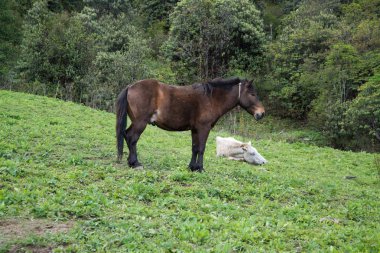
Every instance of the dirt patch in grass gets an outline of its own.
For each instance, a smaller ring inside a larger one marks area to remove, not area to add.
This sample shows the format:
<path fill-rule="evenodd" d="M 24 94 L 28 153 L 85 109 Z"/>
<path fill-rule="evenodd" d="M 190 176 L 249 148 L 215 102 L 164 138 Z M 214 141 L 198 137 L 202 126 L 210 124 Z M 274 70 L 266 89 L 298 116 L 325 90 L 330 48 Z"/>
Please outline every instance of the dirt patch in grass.
<path fill-rule="evenodd" d="M 25 252 L 42 253 L 48 253 L 52 252 L 52 247 L 46 246 L 23 246 L 15 245 L 7 252 L 10 253 L 14 253 Z"/>
<path fill-rule="evenodd" d="M 48 233 L 56 234 L 59 233 L 65 233 L 69 231 L 73 227 L 74 223 L 73 221 L 59 222 L 43 219 L 28 220 L 22 219 L 18 220 L 14 219 L 10 219 L 8 220 L 0 220 L 0 244 L 34 235 L 41 236 Z M 41 248 L 41 251 L 32 247 L 29 251 L 36 252 L 49 252 L 48 247 Z M 13 252 L 17 252 L 18 246 L 15 246 Z"/>

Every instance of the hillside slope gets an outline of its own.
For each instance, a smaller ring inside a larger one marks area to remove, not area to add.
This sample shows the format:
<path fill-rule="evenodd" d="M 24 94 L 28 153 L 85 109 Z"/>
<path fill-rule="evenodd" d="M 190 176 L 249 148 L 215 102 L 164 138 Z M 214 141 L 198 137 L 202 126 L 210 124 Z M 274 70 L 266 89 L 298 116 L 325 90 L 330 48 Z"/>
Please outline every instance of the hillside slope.
<path fill-rule="evenodd" d="M 116 157 L 114 125 L 114 115 L 71 103 L 43 97 L 5 91 L 0 91 L 0 239 L 0 252 L 40 249 L 79 252 L 99 251 L 116 252 L 126 251 L 183 252 L 292 251 L 380 251 L 380 169 L 374 154 L 345 152 L 327 148 L 262 140 L 252 143 L 268 161 L 267 165 L 261 167 L 215 157 L 215 137 L 226 133 L 211 132 L 205 156 L 205 173 L 190 173 L 187 168 L 191 153 L 190 132 L 176 133 L 168 132 L 149 126 L 143 134 L 138 147 L 141 162 L 146 166 L 144 170 L 129 169 L 125 160 L 122 164 L 115 163 Z M 48 229 L 41 232 L 17 233 L 32 221 Z M 49 230 L 49 222 L 51 227 L 58 223 L 66 225 L 64 230 Z M 12 234 L 9 224 L 14 224 Z"/>

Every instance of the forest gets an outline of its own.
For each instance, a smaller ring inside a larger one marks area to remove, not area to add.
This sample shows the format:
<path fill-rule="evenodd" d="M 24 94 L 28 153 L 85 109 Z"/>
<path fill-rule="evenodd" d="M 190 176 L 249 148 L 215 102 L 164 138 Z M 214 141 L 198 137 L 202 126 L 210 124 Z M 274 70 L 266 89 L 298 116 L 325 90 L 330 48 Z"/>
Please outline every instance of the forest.
<path fill-rule="evenodd" d="M 1 0 L 0 5 L 0 88 L 42 95 L 71 101 L 107 111 L 113 111 L 115 99 L 122 88 L 135 81 L 146 78 L 155 78 L 170 84 L 185 85 L 221 77 L 239 76 L 253 80 L 264 103 L 268 114 L 281 120 L 290 120 L 319 131 L 327 137 L 329 145 L 336 148 L 376 152 L 380 151 L 380 0 L 207 0 L 53 0 Z"/>

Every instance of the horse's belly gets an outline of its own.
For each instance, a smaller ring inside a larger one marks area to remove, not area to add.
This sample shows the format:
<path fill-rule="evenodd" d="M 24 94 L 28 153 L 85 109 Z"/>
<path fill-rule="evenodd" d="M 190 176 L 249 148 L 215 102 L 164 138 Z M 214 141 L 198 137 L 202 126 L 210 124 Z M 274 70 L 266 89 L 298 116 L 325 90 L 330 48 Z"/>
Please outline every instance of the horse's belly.
<path fill-rule="evenodd" d="M 168 131 L 186 131 L 191 129 L 190 126 L 179 126 L 167 124 L 166 122 L 164 123 L 157 122 L 153 125 L 155 125 L 160 128 Z"/>
<path fill-rule="evenodd" d="M 163 113 L 159 110 L 157 110 L 152 116 L 150 119 L 150 123 L 162 129 L 170 131 L 184 131 L 189 130 L 191 129 L 191 125 L 188 117 L 185 115 L 171 112 Z"/>

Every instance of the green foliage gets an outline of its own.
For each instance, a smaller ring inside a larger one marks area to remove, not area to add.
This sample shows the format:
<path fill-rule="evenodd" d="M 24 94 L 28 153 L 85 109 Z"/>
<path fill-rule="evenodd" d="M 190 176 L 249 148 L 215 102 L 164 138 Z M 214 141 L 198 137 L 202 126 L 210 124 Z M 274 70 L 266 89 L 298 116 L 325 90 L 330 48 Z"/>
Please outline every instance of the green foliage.
<path fill-rule="evenodd" d="M 184 83 L 196 80 L 202 80 L 225 75 L 230 69 L 252 70 L 257 69 L 263 50 L 264 36 L 262 20 L 258 11 L 252 3 L 246 0 L 237 1 L 223 0 L 204 0 L 200 1 L 184 0 L 179 2 L 170 16 L 171 24 L 168 43 L 167 41 L 165 48 L 165 53 L 173 62 L 179 82 Z"/>
<path fill-rule="evenodd" d="M 22 57 L 19 65 L 22 75 L 26 82 L 31 82 L 36 81 L 47 84 L 44 94 L 57 96 L 66 99 L 77 101 L 81 101 L 81 96 L 85 88 L 80 81 L 87 72 L 92 60 L 94 56 L 93 46 L 94 42 L 94 38 L 87 34 L 83 25 L 79 18 L 73 17 L 69 14 L 65 12 L 61 13 L 50 13 L 47 7 L 47 2 L 37 2 L 29 12 L 27 18 L 24 29 L 24 38 L 22 46 Z"/>
<path fill-rule="evenodd" d="M 269 162 L 264 166 L 255 166 L 215 156 L 215 137 L 219 135 L 226 136 L 226 132 L 211 132 L 205 155 L 206 173 L 191 173 L 186 168 L 191 155 L 191 138 L 188 132 L 165 132 L 149 125 L 144 132 L 138 145 L 139 153 L 146 169 L 137 171 L 127 167 L 126 162 L 116 163 L 114 132 L 115 115 L 68 102 L 14 92 L 0 91 L 0 235 L 0 252 L 7 252 L 17 248 L 21 251 L 35 251 L 40 246 L 46 246 L 46 251 L 65 252 L 167 252 L 171 251 L 186 252 L 256 252 L 288 251 L 323 252 L 329 251 L 344 252 L 378 252 L 380 248 L 380 193 L 378 171 L 372 154 L 347 152 L 299 143 L 288 144 L 281 141 L 270 141 L 272 135 L 280 134 L 281 127 L 272 129 L 274 133 L 263 139 L 254 141 L 254 145 Z M 16 223 L 25 231 L 24 236 L 18 238 L 4 230 L 10 222 Z M 56 221 L 73 225 L 61 234 L 49 229 Z M 31 220 L 36 222 L 39 231 L 25 229 L 24 225 Z M 357 177 L 353 179 L 346 179 L 347 175 Z"/>
<path fill-rule="evenodd" d="M 48 3 L 48 7 L 50 11 L 57 12 L 67 11 L 71 12 L 75 11 L 79 11 L 83 8 L 84 4 L 84 1 L 82 0 L 49 0 Z"/>
<path fill-rule="evenodd" d="M 364 93 L 359 88 L 363 81 L 363 74 L 369 66 L 363 64 L 364 58 L 361 57 L 355 48 L 350 45 L 342 44 L 334 44 L 326 59 L 326 62 L 323 68 L 319 73 L 320 77 L 319 79 L 324 89 L 320 92 L 319 97 L 313 101 L 313 109 L 309 115 L 309 120 L 322 129 L 330 136 L 333 146 L 341 148 L 364 149 L 373 151 L 378 149 L 380 145 L 374 138 L 374 131 L 363 131 L 363 128 L 368 128 L 368 124 L 375 124 L 367 121 L 377 121 L 367 103 L 362 103 L 363 107 L 358 106 L 356 100 L 362 101 Z M 368 97 L 365 101 L 374 99 L 373 103 L 377 104 L 375 97 Z"/>
<path fill-rule="evenodd" d="M 169 16 L 175 6 L 179 1 L 180 0 L 168 0 L 164 1 L 158 0 L 133 0 L 133 5 L 137 8 L 141 16 L 142 14 L 145 18 L 145 22 L 147 26 L 149 26 L 157 22 L 158 21 L 163 21 L 163 22 L 167 29 L 169 26 Z"/>
<path fill-rule="evenodd" d="M 363 51 L 376 50 L 380 48 L 380 23 L 379 19 L 367 20 L 369 19 L 359 22 L 361 23 L 357 26 L 353 35 L 353 42 L 356 47 L 360 50 Z"/>
<path fill-rule="evenodd" d="M 291 12 L 284 20 L 277 40 L 270 45 L 271 53 L 268 60 L 272 66 L 275 83 L 273 89 L 268 91 L 278 114 L 295 118 L 305 119 L 309 110 L 310 110 L 312 101 L 316 98 L 318 89 L 318 83 L 314 77 L 318 71 L 319 65 L 324 61 L 329 45 L 329 41 L 333 39 L 336 35 L 335 28 L 337 24 L 337 17 L 330 11 L 324 8 L 329 4 L 324 4 L 311 1 L 307 1 L 296 11 Z"/>
<path fill-rule="evenodd" d="M 342 5 L 342 11 L 345 17 L 344 21 L 354 26 L 361 22 L 362 20 L 369 19 L 376 19 L 379 15 L 378 9 L 380 8 L 380 1 L 378 0 L 356 0 Z"/>
<path fill-rule="evenodd" d="M 171 70 L 169 63 L 164 59 L 160 59 L 159 57 L 159 59 L 144 63 L 148 65 L 150 75 L 168 84 L 176 84 L 176 79 L 175 74 L 172 69 Z"/>
<path fill-rule="evenodd" d="M 86 7 L 79 13 L 70 14 L 66 12 L 51 12 L 46 1 L 36 3 L 27 16 L 24 31 L 24 40 L 22 46 L 22 56 L 19 66 L 22 77 L 27 83 L 42 84 L 42 89 L 36 87 L 28 90 L 40 91 L 45 95 L 54 96 L 73 101 L 82 102 L 95 107 L 106 109 L 112 109 L 116 95 L 123 87 L 132 82 L 149 76 L 149 72 L 145 63 L 150 54 L 147 41 L 132 23 L 126 13 L 116 13 L 114 9 L 120 4 L 125 7 L 122 3 L 110 3 L 109 14 L 102 10 Z M 109 4 L 104 2 L 91 2 L 93 6 L 99 8 L 99 4 Z"/>
<path fill-rule="evenodd" d="M 283 6 L 278 3 L 277 3 L 270 1 L 258 1 L 257 5 L 259 10 L 262 12 L 265 31 L 267 32 L 265 33 L 269 35 L 269 39 L 272 40 L 277 34 L 277 29 L 278 27 L 281 23 L 281 16 L 284 15 L 284 11 Z"/>
<path fill-rule="evenodd" d="M 97 10 L 95 9 L 86 7 L 79 15 L 82 21 L 85 25 L 89 32 L 95 36 L 97 41 L 97 45 L 102 51 L 106 51 L 111 52 L 120 51 L 128 48 L 128 44 L 132 36 L 133 37 L 140 38 L 141 36 L 136 27 L 132 23 L 127 13 L 121 13 L 116 16 L 109 14 L 105 14 L 101 16 L 97 16 Z"/>
<path fill-rule="evenodd" d="M 355 129 L 354 124 L 348 123 L 348 111 L 353 114 L 357 107 L 350 109 L 360 92 L 359 87 L 371 77 L 380 64 L 379 57 L 379 15 L 380 1 L 360 0 L 345 4 L 334 1 L 303 1 L 297 9 L 284 16 L 280 26 L 277 37 L 270 45 L 270 54 L 268 60 L 268 76 L 264 81 L 264 88 L 269 94 L 268 106 L 270 111 L 279 116 L 307 120 L 310 126 L 327 133 L 333 146 L 341 148 L 377 150 L 378 143 L 372 138 L 367 139 L 368 135 Z M 358 116 L 362 113 L 358 111 Z"/>
<path fill-rule="evenodd" d="M 131 1 L 121 0 L 82 0 L 85 4 L 85 6 L 89 7 L 95 10 L 98 17 L 100 17 L 104 15 L 112 15 L 116 16 L 121 14 L 124 13 L 131 13 Z"/>
<path fill-rule="evenodd" d="M 337 94 L 334 100 L 334 90 L 328 90 L 322 94 L 320 98 L 316 100 L 314 110 L 311 118 L 316 125 L 322 124 L 320 127 L 327 133 L 333 146 L 343 149 L 353 149 L 358 150 L 363 149 L 376 152 L 380 150 L 379 126 L 380 118 L 379 110 L 380 106 L 379 95 L 379 75 L 377 72 L 369 81 L 362 85 L 358 90 L 359 94 L 355 99 L 347 101 L 341 101 L 342 97 Z M 329 100 L 328 104 L 324 103 Z"/>
<path fill-rule="evenodd" d="M 0 87 L 4 87 L 7 82 L 11 81 L 12 77 L 11 76 L 12 69 L 17 59 L 16 57 L 19 51 L 18 46 L 21 40 L 21 29 L 20 31 L 21 20 L 19 14 L 16 9 L 16 3 L 12 0 L 2 0 L 0 3 Z"/>
<path fill-rule="evenodd" d="M 104 15 L 99 18 L 95 14 L 96 10 L 86 7 L 80 15 L 81 19 L 88 28 L 89 32 L 96 38 L 96 44 L 97 52 L 95 58 L 90 66 L 89 70 L 83 80 L 84 83 L 91 85 L 86 94 L 87 104 L 97 108 L 109 109 L 113 109 L 115 96 L 127 85 L 141 79 L 150 77 L 150 71 L 147 66 L 146 61 L 148 61 L 151 52 L 147 41 L 134 25 L 133 26 L 127 15 L 122 13 L 116 16 L 110 15 Z"/>
<path fill-rule="evenodd" d="M 317 75 L 318 75 L 318 79 L 320 88 L 319 93 L 320 91 L 319 97 L 313 101 L 313 109 L 309 116 L 311 120 L 318 124 L 319 123 L 323 124 L 325 118 L 329 115 L 331 115 L 331 108 L 334 108 L 336 105 L 344 103 L 356 96 L 357 89 L 361 82 L 359 78 L 359 74 L 362 69 L 361 60 L 355 48 L 349 45 L 339 43 L 334 45 L 333 45 L 329 53 L 326 57 L 326 61 Z M 339 115 L 342 112 L 336 111 Z M 330 126 L 326 128 L 330 129 Z"/>
<path fill-rule="evenodd" d="M 147 68 L 145 67 L 144 62 L 146 58 L 146 51 L 142 51 L 148 47 L 143 48 L 140 40 L 132 40 L 130 43 L 130 50 L 126 51 L 106 52 L 99 52 L 97 55 L 89 74 L 85 78 L 86 83 L 93 83 L 92 89 L 88 91 L 89 100 L 88 104 L 96 108 L 101 108 L 112 109 L 114 105 L 114 98 L 117 93 L 128 84 L 141 79 L 149 77 Z M 137 47 L 135 43 L 139 43 Z"/>
<path fill-rule="evenodd" d="M 379 151 L 380 149 L 380 73 L 376 72 L 374 76 L 370 78 L 367 82 L 360 87 L 358 96 L 354 99 L 345 114 L 346 122 L 349 128 L 356 138 L 363 138 L 367 142 L 367 146 L 370 142 L 370 148 Z"/>

